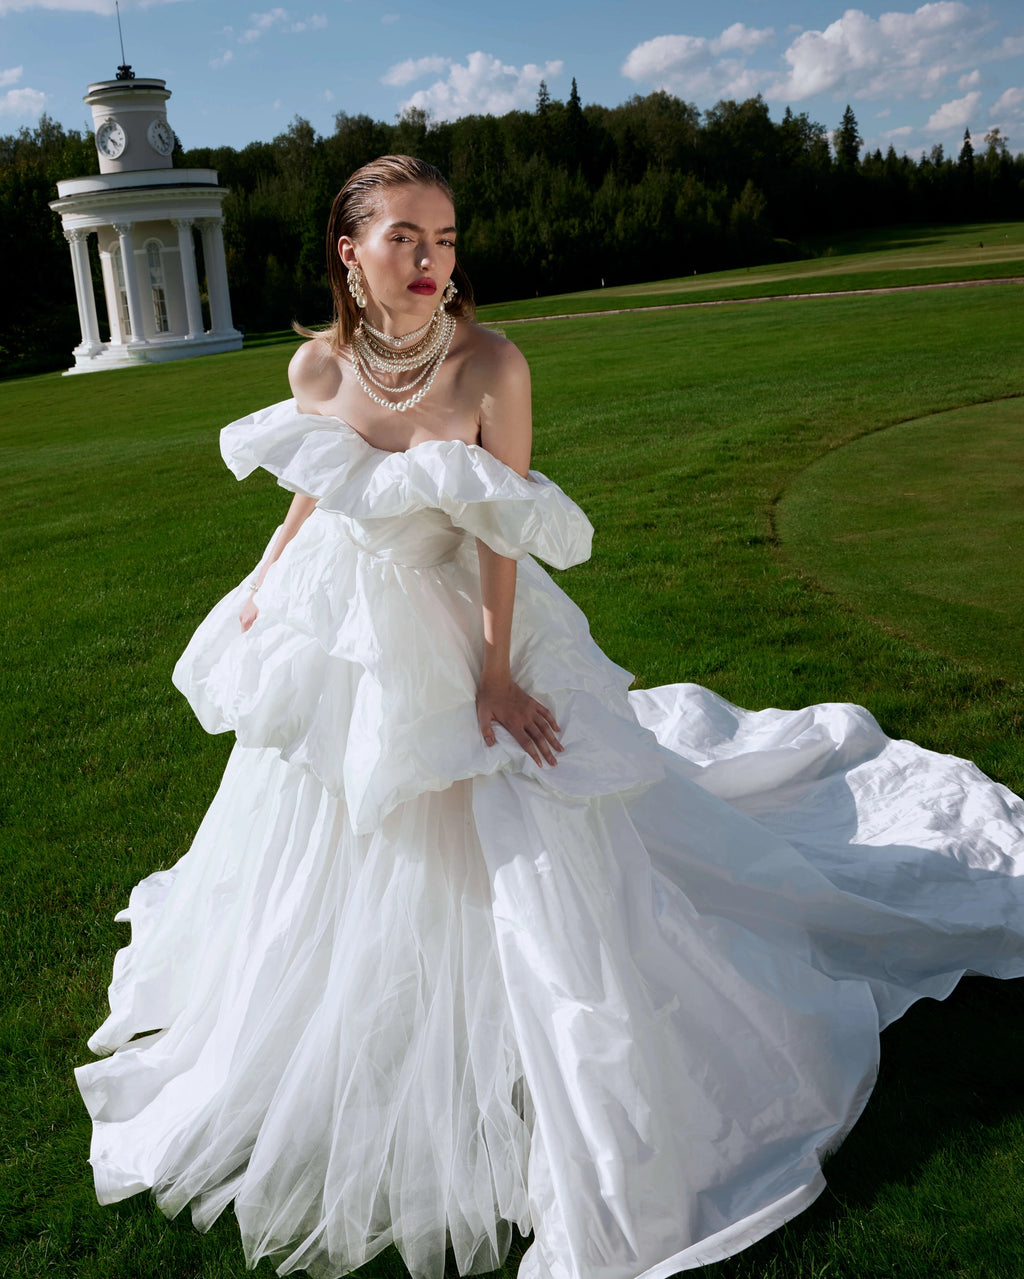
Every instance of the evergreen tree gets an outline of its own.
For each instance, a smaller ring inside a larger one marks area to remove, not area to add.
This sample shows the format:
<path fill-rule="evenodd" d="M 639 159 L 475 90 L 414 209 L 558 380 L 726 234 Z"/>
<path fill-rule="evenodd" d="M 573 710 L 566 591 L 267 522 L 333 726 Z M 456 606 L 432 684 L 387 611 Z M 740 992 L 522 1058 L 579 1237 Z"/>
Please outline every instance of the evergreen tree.
<path fill-rule="evenodd" d="M 851 170 L 856 168 L 863 140 L 859 135 L 857 122 L 851 107 L 847 104 L 839 127 L 834 138 L 834 147 L 837 161 L 842 169 Z"/>
<path fill-rule="evenodd" d="M 588 162 L 586 139 L 586 120 L 583 113 L 575 76 L 571 83 L 571 91 L 565 110 L 565 130 L 567 167 L 571 171 L 578 172 L 582 169 L 590 175 L 592 167 Z"/>

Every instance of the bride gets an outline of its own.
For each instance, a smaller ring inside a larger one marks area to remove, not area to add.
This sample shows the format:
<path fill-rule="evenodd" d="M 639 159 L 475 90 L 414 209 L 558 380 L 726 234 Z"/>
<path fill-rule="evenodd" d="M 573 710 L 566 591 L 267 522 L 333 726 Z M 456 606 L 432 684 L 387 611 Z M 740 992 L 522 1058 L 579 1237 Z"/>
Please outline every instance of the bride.
<path fill-rule="evenodd" d="M 628 692 L 631 676 L 603 656 L 579 612 L 534 559 L 563 568 L 588 558 L 592 528 L 578 507 L 530 464 L 530 372 L 514 345 L 472 324 L 472 290 L 456 259 L 453 196 L 435 168 L 408 157 L 383 157 L 356 172 L 335 199 L 326 240 L 337 322 L 299 348 L 288 370 L 293 397 L 226 427 L 221 450 L 239 479 L 263 466 L 295 497 L 258 568 L 203 621 L 174 673 L 204 727 L 238 737 L 221 786 L 186 857 L 137 885 L 124 912 L 133 936 L 115 960 L 109 1016 L 89 1045 L 105 1058 L 76 1072 L 94 1123 L 91 1157 L 99 1200 L 111 1203 L 148 1188 L 168 1215 L 188 1207 L 202 1230 L 233 1202 L 247 1260 L 334 1279 L 395 1244 L 415 1279 L 441 1279 L 449 1246 L 463 1275 L 499 1267 L 515 1227 L 534 1238 L 518 1270 L 523 1279 L 661 1279 L 738 1252 L 800 1211 L 824 1188 L 820 1165 L 858 1117 L 877 1073 L 879 1030 L 922 996 L 945 997 L 967 969 L 1008 978 L 1024 974 L 1024 804 L 966 762 L 887 739 L 866 710 L 844 704 L 748 713 L 691 684 Z"/>

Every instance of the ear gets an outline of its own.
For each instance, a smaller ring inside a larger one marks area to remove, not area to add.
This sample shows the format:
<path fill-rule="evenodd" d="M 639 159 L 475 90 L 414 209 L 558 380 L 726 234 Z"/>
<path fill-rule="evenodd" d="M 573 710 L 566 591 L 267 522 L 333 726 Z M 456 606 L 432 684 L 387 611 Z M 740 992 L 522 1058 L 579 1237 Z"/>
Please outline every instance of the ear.
<path fill-rule="evenodd" d="M 357 264 L 356 249 L 355 242 L 348 235 L 342 235 L 337 242 L 337 250 L 338 254 L 346 268 L 348 269 Z"/>

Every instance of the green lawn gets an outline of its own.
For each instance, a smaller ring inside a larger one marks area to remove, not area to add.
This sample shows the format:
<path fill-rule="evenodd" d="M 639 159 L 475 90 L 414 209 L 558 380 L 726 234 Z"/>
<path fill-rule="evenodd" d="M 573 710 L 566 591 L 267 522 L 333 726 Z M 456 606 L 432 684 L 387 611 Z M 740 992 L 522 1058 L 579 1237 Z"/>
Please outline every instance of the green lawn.
<path fill-rule="evenodd" d="M 939 648 L 991 673 L 1024 681 L 1024 645 L 1021 628 L 1021 562 L 1024 555 L 1024 397 L 949 411 L 879 431 L 823 456 L 795 478 L 780 502 L 777 526 L 787 557 L 827 588 L 884 626 L 903 633 L 923 646 Z"/>
<path fill-rule="evenodd" d="M 480 318 L 486 322 L 627 308 L 744 299 L 1016 277 L 1024 276 L 1024 222 L 971 224 L 954 227 L 904 227 L 858 233 L 855 239 L 819 242 L 813 258 L 681 278 L 595 289 L 582 292 L 505 302 L 480 307 Z"/>
<path fill-rule="evenodd" d="M 839 699 L 867 704 L 889 733 L 969 757 L 1017 791 L 1024 790 L 1020 659 L 987 644 L 974 611 L 921 610 L 912 626 L 900 594 L 926 570 L 942 589 L 964 590 L 960 566 L 922 537 L 919 563 L 876 587 L 894 601 L 889 613 L 865 602 L 893 546 L 876 531 L 905 516 L 907 475 L 945 455 L 954 462 L 966 431 L 979 465 L 961 468 L 963 495 L 979 494 L 953 533 L 962 559 L 992 542 L 992 479 L 1020 445 L 1019 395 L 1024 381 L 1018 286 L 623 315 L 510 328 L 535 371 L 536 463 L 579 499 L 598 527 L 593 560 L 557 577 L 589 614 L 596 639 L 644 685 L 694 679 L 750 707 Z M 6 990 L 0 1020 L 4 1122 L 0 1131 L 0 1276 L 30 1279 L 226 1279 L 245 1275 L 231 1215 L 200 1237 L 184 1218 L 168 1224 L 144 1197 L 104 1210 L 95 1204 L 87 1165 L 88 1123 L 69 1076 L 102 1012 L 113 952 L 125 935 L 111 920 L 137 879 L 183 853 L 216 787 L 229 742 L 205 737 L 168 681 L 172 664 L 205 608 L 250 568 L 288 500 L 265 476 L 238 486 L 219 462 L 215 433 L 225 421 L 285 395 L 290 339 L 235 354 L 89 377 L 49 376 L 0 384 L 0 503 L 4 719 L 2 920 Z M 714 1279 L 1018 1278 L 1024 1271 L 1024 984 L 972 980 L 943 1005 L 922 1002 L 884 1036 L 882 1078 L 864 1117 L 830 1166 L 830 1192 L 785 1230 L 707 1273 Z M 978 556 L 1003 578 L 965 582 L 1000 603 L 1006 634 L 1024 628 L 1024 595 L 1005 574 L 1006 558 Z M 851 572 L 829 577 L 830 529 L 863 534 Z M 876 470 L 858 531 L 832 505 L 857 506 L 849 476 Z M 392 1257 L 366 1269 L 374 1278 L 405 1273 Z M 945 501 L 937 471 L 928 471 L 932 508 Z M 997 400 L 997 410 L 955 418 L 959 410 Z M 996 484 L 1004 510 L 1013 504 L 1010 478 Z M 941 561 L 956 569 L 942 587 Z"/>

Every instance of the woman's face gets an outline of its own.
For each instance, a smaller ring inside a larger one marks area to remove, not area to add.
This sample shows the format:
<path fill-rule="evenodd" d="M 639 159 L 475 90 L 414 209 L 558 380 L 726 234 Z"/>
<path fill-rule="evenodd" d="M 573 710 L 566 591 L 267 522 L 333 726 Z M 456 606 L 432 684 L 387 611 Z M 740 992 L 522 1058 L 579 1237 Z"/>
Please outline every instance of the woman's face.
<path fill-rule="evenodd" d="M 446 192 L 432 185 L 406 184 L 385 189 L 378 198 L 376 216 L 360 230 L 358 238 L 340 237 L 337 249 L 347 268 L 358 263 L 364 278 L 368 317 L 372 324 L 377 311 L 393 316 L 406 314 L 425 319 L 439 304 L 455 265 L 455 217 L 452 203 Z"/>

